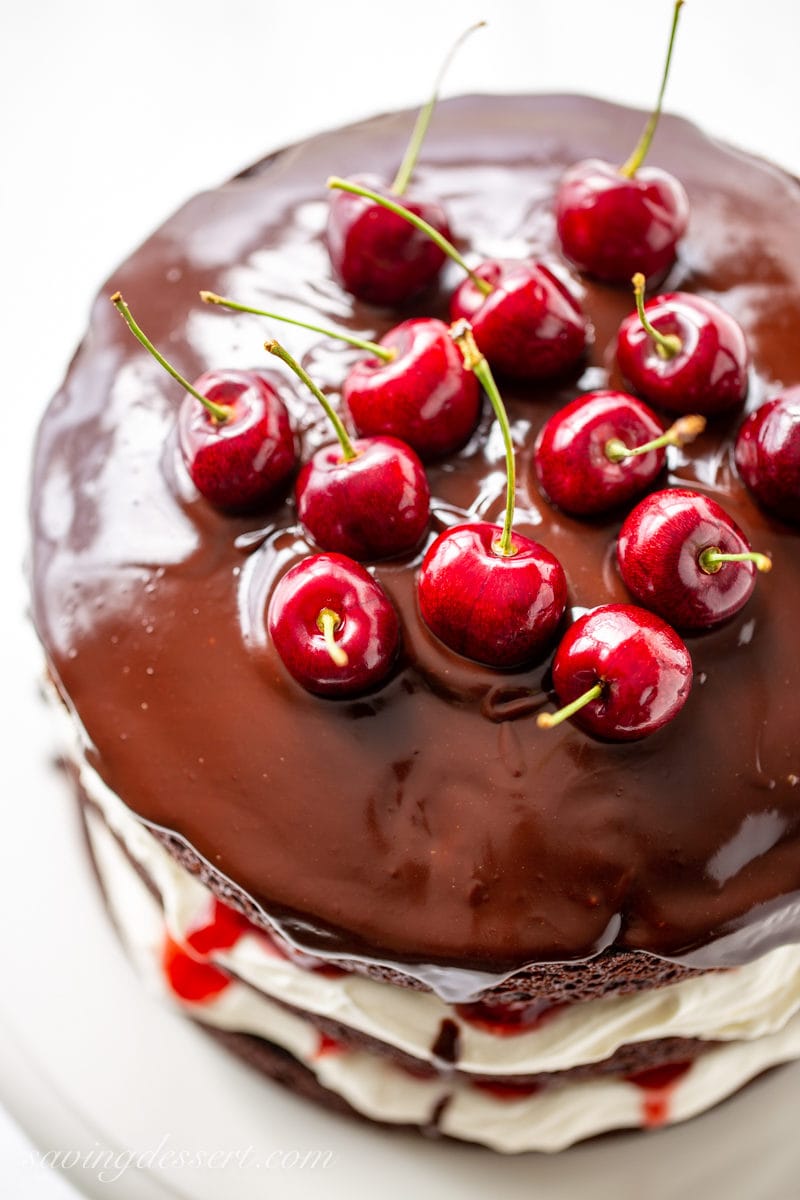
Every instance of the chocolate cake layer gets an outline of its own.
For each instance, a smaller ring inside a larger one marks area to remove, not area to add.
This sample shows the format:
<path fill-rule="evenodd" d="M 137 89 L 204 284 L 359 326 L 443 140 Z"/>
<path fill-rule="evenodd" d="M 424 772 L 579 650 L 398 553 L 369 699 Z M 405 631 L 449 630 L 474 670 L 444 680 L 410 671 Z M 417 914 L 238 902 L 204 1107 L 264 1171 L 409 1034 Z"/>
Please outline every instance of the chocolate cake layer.
<path fill-rule="evenodd" d="M 190 201 L 114 274 L 95 306 L 89 333 L 44 421 L 37 449 L 33 492 L 35 620 L 57 683 L 88 733 L 91 765 L 135 813 L 177 838 L 215 886 L 318 951 L 381 963 L 444 991 L 474 995 L 477 970 L 484 988 L 530 963 L 564 963 L 607 952 L 590 970 L 628 977 L 651 970 L 644 952 L 701 965 L 732 965 L 800 935 L 796 890 L 800 879 L 800 624 L 800 544 L 796 531 L 758 510 L 735 475 L 731 451 L 737 416 L 715 420 L 696 445 L 670 454 L 668 480 L 713 494 L 776 566 L 745 609 L 717 631 L 689 638 L 697 684 L 679 719 L 639 744 L 600 744 L 568 724 L 546 734 L 535 729 L 534 712 L 548 697 L 548 661 L 504 675 L 452 655 L 422 627 L 414 599 L 414 559 L 378 564 L 375 572 L 399 608 L 405 647 L 397 672 L 379 692 L 352 703 L 315 699 L 293 684 L 266 637 L 263 610 L 277 576 L 309 551 L 291 502 L 246 519 L 219 515 L 194 493 L 175 452 L 174 422 L 179 396 L 131 338 L 105 296 L 119 287 L 152 337 L 189 378 L 212 366 L 263 366 L 264 322 L 203 310 L 196 298 L 201 287 L 375 336 L 399 318 L 352 302 L 331 279 L 323 242 L 326 176 L 368 170 L 392 174 L 410 127 L 410 114 L 395 114 L 317 138 L 268 159 L 228 185 Z M 693 207 L 690 228 L 667 284 L 713 296 L 742 323 L 753 358 L 748 407 L 800 376 L 800 187 L 778 169 L 714 143 L 686 122 L 664 118 L 651 157 L 683 181 Z M 588 99 L 535 97 L 465 97 L 440 106 L 418 171 L 419 185 L 443 197 L 463 249 L 477 254 L 553 253 L 552 195 L 563 168 L 590 153 L 622 162 L 640 131 L 642 114 Z M 541 540 L 565 565 L 573 611 L 628 598 L 613 566 L 614 539 L 624 514 L 587 523 L 558 514 L 537 492 L 528 466 L 541 422 L 580 391 L 615 382 L 612 341 L 632 302 L 625 292 L 587 283 L 584 296 L 595 337 L 585 373 L 556 387 L 504 387 L 519 451 L 519 530 Z M 504 498 L 500 452 L 487 415 L 466 449 L 429 472 L 433 501 L 432 534 L 461 515 L 497 518 Z M 355 354 L 298 331 L 284 338 L 319 382 L 334 394 Z M 281 380 L 307 456 L 331 436 L 310 402 Z M 415 305 L 413 313 L 446 313 L 444 290 Z M 552 987 L 582 974 L 555 966 Z"/>

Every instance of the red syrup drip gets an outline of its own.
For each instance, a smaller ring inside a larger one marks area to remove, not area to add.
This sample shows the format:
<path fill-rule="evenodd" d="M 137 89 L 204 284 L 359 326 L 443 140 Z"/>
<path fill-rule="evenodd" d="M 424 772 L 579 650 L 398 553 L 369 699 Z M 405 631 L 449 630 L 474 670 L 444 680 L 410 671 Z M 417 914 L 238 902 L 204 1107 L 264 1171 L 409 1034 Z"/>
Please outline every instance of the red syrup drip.
<path fill-rule="evenodd" d="M 347 974 L 343 970 L 303 955 L 294 956 L 268 933 L 257 927 L 238 911 L 214 897 L 211 904 L 210 917 L 188 935 L 184 944 L 177 943 L 168 935 L 163 949 L 162 964 L 168 982 L 174 993 L 183 1000 L 198 1003 L 212 999 L 228 986 L 230 978 L 224 970 L 205 961 L 216 952 L 231 949 L 245 933 L 257 937 L 266 952 L 291 962 L 302 968 L 332 977 Z"/>
<path fill-rule="evenodd" d="M 496 1036 L 503 1037 L 520 1035 L 539 1028 L 559 1012 L 570 1006 L 565 1002 L 542 1006 L 542 1002 L 513 1002 L 506 1004 L 492 1004 L 478 1001 L 474 1003 L 456 1005 L 455 1010 L 461 1019 Z"/>
<path fill-rule="evenodd" d="M 642 1121 L 645 1128 L 656 1128 L 665 1124 L 669 1120 L 673 1092 L 681 1078 L 688 1072 L 692 1065 L 691 1060 L 654 1067 L 630 1074 L 624 1077 L 629 1082 L 642 1089 L 645 1093 L 642 1099 Z"/>
<path fill-rule="evenodd" d="M 543 1085 L 532 1083 L 519 1083 L 484 1080 L 472 1082 L 473 1087 L 503 1101 L 512 1101 L 530 1097 L 543 1090 Z"/>
<path fill-rule="evenodd" d="M 324 1033 L 320 1032 L 318 1045 L 314 1055 L 315 1060 L 316 1059 L 344 1052 L 346 1050 L 346 1046 L 332 1037 Z"/>

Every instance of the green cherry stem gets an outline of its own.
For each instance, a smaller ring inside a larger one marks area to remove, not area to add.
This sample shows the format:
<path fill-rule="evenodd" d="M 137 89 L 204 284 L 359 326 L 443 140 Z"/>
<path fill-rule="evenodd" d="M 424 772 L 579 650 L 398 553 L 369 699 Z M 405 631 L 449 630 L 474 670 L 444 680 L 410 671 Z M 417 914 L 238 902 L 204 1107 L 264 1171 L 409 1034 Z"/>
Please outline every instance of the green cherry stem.
<path fill-rule="evenodd" d="M 642 273 L 638 272 L 631 278 L 634 289 L 634 295 L 637 311 L 641 325 L 654 344 L 655 350 L 659 357 L 666 361 L 671 359 L 681 351 L 682 343 L 679 337 L 673 334 L 662 334 L 651 324 L 646 314 L 644 306 L 644 298 L 646 283 L 645 277 Z"/>
<path fill-rule="evenodd" d="M 342 190 L 370 200 L 399 216 L 428 236 L 441 250 L 464 270 L 481 293 L 485 296 L 490 295 L 494 289 L 487 281 L 480 278 L 467 264 L 455 247 L 437 230 L 423 219 L 389 198 L 359 184 L 332 175 L 327 181 L 327 188 Z"/>
<path fill-rule="evenodd" d="M 264 342 L 264 348 L 269 352 L 283 361 L 308 388 L 319 402 L 332 425 L 342 449 L 343 461 L 348 462 L 353 461 L 358 455 L 343 423 L 327 398 L 296 359 L 279 343 L 273 339 Z"/>
<path fill-rule="evenodd" d="M 618 438 L 612 438 L 607 441 L 605 447 L 605 455 L 613 463 L 621 463 L 626 459 L 668 446 L 682 446 L 694 440 L 706 428 L 706 419 L 698 414 L 691 414 L 680 418 L 659 437 L 634 448 L 630 448 Z"/>
<path fill-rule="evenodd" d="M 133 317 L 127 304 L 118 290 L 109 298 L 138 341 L 167 372 L 171 376 L 191 395 L 201 403 L 218 424 L 223 424 L 229 420 L 233 414 L 233 410 L 230 406 L 217 404 L 204 396 L 164 358 L 141 329 Z"/>
<path fill-rule="evenodd" d="M 346 667 L 349 663 L 349 658 L 346 652 L 335 640 L 335 633 L 341 624 L 340 615 L 328 608 L 323 608 L 318 615 L 316 624 L 324 639 L 326 649 L 333 663 L 339 667 Z"/>
<path fill-rule="evenodd" d="M 465 318 L 453 323 L 450 329 L 450 336 L 460 349 L 467 369 L 472 371 L 487 394 L 500 428 L 505 449 L 507 480 L 505 517 L 501 536 L 496 543 L 496 548 L 502 557 L 512 557 L 516 552 L 513 542 L 513 526 L 515 506 L 516 480 L 515 454 L 507 412 L 487 361 L 477 346 L 470 323 Z"/>
<path fill-rule="evenodd" d="M 699 556 L 699 565 L 706 574 L 716 574 L 725 563 L 753 562 L 759 572 L 766 573 L 772 570 L 772 560 L 766 555 L 756 552 L 752 552 L 728 554 L 722 552 L 716 547 L 711 547 L 704 550 Z"/>
<path fill-rule="evenodd" d="M 602 683 L 598 683 L 569 704 L 554 712 L 541 712 L 537 718 L 537 724 L 539 728 L 550 729 L 562 723 L 595 699 L 599 699 L 603 694 L 604 688 Z"/>
<path fill-rule="evenodd" d="M 404 156 L 391 187 L 391 191 L 398 196 L 403 195 L 407 188 L 416 165 L 421 147 L 425 138 L 439 95 L 444 76 L 457 52 L 471 34 L 487 24 L 482 20 L 464 31 L 453 45 L 442 64 L 436 77 L 432 94 L 427 103 L 420 109 Z"/>
<path fill-rule="evenodd" d="M 371 354 L 386 362 L 392 361 L 396 357 L 397 351 L 357 337 L 276 313 L 240 303 L 212 292 L 203 290 L 199 294 L 203 302 L 239 312 L 246 313 L 282 322 L 318 333 L 335 340 L 339 340 Z"/>
<path fill-rule="evenodd" d="M 638 143 L 630 156 L 619 170 L 621 176 L 632 179 L 644 160 L 648 152 L 660 118 L 665 91 L 670 68 L 673 49 L 680 13 L 684 0 L 675 0 L 670 36 L 660 89 L 656 105 L 647 122 Z"/>

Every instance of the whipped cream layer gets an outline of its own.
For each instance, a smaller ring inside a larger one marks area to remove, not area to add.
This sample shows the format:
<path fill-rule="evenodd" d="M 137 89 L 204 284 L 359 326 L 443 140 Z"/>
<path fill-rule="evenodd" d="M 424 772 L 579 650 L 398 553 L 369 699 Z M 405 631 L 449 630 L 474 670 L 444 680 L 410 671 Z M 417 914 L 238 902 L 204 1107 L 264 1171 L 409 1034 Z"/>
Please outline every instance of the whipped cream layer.
<path fill-rule="evenodd" d="M 444 1020 L 452 1021 L 458 1029 L 458 1070 L 468 1073 L 504 1076 L 557 1072 L 605 1060 L 623 1045 L 673 1037 L 720 1041 L 751 1041 L 781 1031 L 800 1008 L 800 946 L 784 946 L 743 967 L 718 973 L 703 973 L 659 989 L 587 1001 L 561 1008 L 536 1027 L 504 1038 L 465 1019 L 440 997 L 353 974 L 328 977 L 290 960 L 264 937 L 255 933 L 242 935 L 231 948 L 215 951 L 210 960 L 265 995 L 372 1037 L 431 1065 L 435 1062 L 432 1050 Z M 79 773 L 81 785 L 127 851 L 159 891 L 169 935 L 180 944 L 207 921 L 214 900 L 209 890 L 184 868 L 106 786 L 82 754 L 82 731 L 54 694 L 68 752 Z"/>
<path fill-rule="evenodd" d="M 800 1015 L 796 1015 L 779 1031 L 754 1041 L 736 1042 L 708 1051 L 668 1088 L 646 1088 L 618 1077 L 565 1084 L 512 1098 L 495 1096 L 465 1079 L 446 1076 L 419 1079 L 381 1055 L 329 1043 L 310 1022 L 235 979 L 218 995 L 202 1002 L 177 1001 L 166 985 L 162 968 L 165 937 L 170 936 L 162 909 L 99 813 L 86 809 L 88 836 L 110 912 L 132 958 L 153 987 L 192 1017 L 212 1027 L 256 1035 L 290 1052 L 320 1083 L 366 1117 L 385 1123 L 430 1126 L 453 1138 L 480 1143 L 500 1152 L 559 1151 L 578 1141 L 609 1130 L 677 1123 L 709 1108 L 770 1067 L 800 1056 Z M 653 1119 L 653 1103 L 659 1116 Z"/>

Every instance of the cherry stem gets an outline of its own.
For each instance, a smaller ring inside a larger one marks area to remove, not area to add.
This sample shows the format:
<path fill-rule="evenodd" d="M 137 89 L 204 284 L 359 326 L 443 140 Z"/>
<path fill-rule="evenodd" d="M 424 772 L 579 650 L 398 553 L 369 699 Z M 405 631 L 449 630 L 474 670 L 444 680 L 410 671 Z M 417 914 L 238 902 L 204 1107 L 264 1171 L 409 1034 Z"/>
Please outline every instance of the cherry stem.
<path fill-rule="evenodd" d="M 673 334 L 662 334 L 651 324 L 646 314 L 644 306 L 644 296 L 646 284 L 645 276 L 639 272 L 634 275 L 632 280 L 637 311 L 641 325 L 654 344 L 655 350 L 659 357 L 666 361 L 671 359 L 681 351 L 682 343 L 679 337 Z"/>
<path fill-rule="evenodd" d="M 332 175 L 327 181 L 328 188 L 341 190 L 370 200 L 399 216 L 428 236 L 441 250 L 464 270 L 482 295 L 487 296 L 495 289 L 486 280 L 482 279 L 471 269 L 451 242 L 426 221 L 395 201 L 359 184 Z"/>
<path fill-rule="evenodd" d="M 594 700 L 600 698 L 603 694 L 604 688 L 602 683 L 598 683 L 569 704 L 553 713 L 547 712 L 540 713 L 537 718 L 537 724 L 539 728 L 550 729 L 567 720 L 577 712 Z"/>
<path fill-rule="evenodd" d="M 204 396 L 164 358 L 137 324 L 120 292 L 116 292 L 109 298 L 138 341 L 167 372 L 191 395 L 201 403 L 217 423 L 222 424 L 228 421 L 232 416 L 234 411 L 232 407 L 215 403 Z"/>
<path fill-rule="evenodd" d="M 734 554 L 723 553 L 716 547 L 711 547 L 706 549 L 700 554 L 698 559 L 701 569 L 708 574 L 716 574 L 725 563 L 732 563 L 753 562 L 759 572 L 766 573 L 772 570 L 772 560 L 766 555 L 756 552 L 750 552 Z"/>
<path fill-rule="evenodd" d="M 464 31 L 450 49 L 440 68 L 436 77 L 432 94 L 427 103 L 420 109 L 403 159 L 391 186 L 392 193 L 399 196 L 403 195 L 407 188 L 412 175 L 438 99 L 440 89 L 445 75 L 458 50 L 471 34 L 487 24 L 482 20 Z"/>
<path fill-rule="evenodd" d="M 333 663 L 339 667 L 346 667 L 349 663 L 349 658 L 346 652 L 335 640 L 335 633 L 341 624 L 341 618 L 337 613 L 328 608 L 323 608 L 318 615 L 316 623 L 319 630 L 323 635 L 326 649 Z"/>
<path fill-rule="evenodd" d="M 272 319 L 315 332 L 332 339 L 341 341 L 372 354 L 385 362 L 390 362 L 396 357 L 397 351 L 357 337 L 276 313 L 239 303 L 231 299 L 222 297 L 213 292 L 202 290 L 199 294 L 204 303 L 216 305 L 232 310 Z"/>
<path fill-rule="evenodd" d="M 676 0 L 673 15 L 670 36 L 660 89 L 656 105 L 647 122 L 640 138 L 633 152 L 619 170 L 619 174 L 627 178 L 632 179 L 643 162 L 648 152 L 660 118 L 665 91 L 670 68 L 673 49 L 680 13 L 684 0 Z"/>
<path fill-rule="evenodd" d="M 465 318 L 453 323 L 450 329 L 450 336 L 460 349 L 467 369 L 472 371 L 481 384 L 489 399 L 501 431 L 505 450 L 507 479 L 505 516 L 502 533 L 495 546 L 502 557 L 512 557 L 516 552 L 513 542 L 513 526 L 515 506 L 516 480 L 515 454 L 507 412 L 488 363 L 475 342 L 472 326 Z"/>
<path fill-rule="evenodd" d="M 630 457 L 641 455 L 668 446 L 682 446 L 694 440 L 706 428 L 706 418 L 698 414 L 691 414 L 680 418 L 659 437 L 634 448 L 630 448 L 618 438 L 612 438 L 607 441 L 605 447 L 605 455 L 613 463 L 619 463 Z"/>
<path fill-rule="evenodd" d="M 341 446 L 344 461 L 348 462 L 354 460 L 358 456 L 344 425 L 328 399 L 315 383 L 304 369 L 280 343 L 272 339 L 264 342 L 264 348 L 269 352 L 282 360 L 308 388 L 319 402 L 332 425 Z"/>

